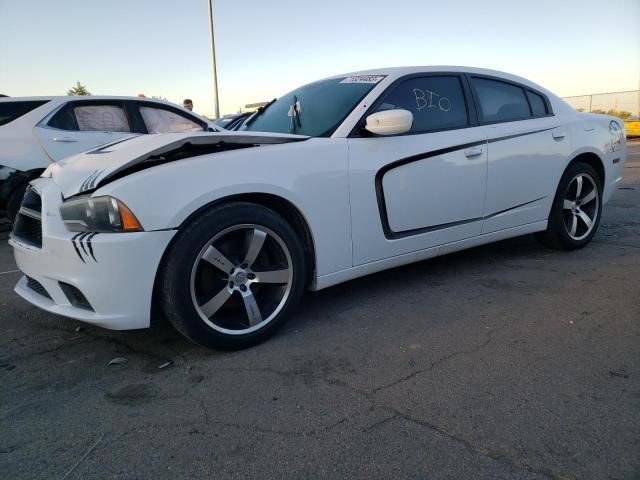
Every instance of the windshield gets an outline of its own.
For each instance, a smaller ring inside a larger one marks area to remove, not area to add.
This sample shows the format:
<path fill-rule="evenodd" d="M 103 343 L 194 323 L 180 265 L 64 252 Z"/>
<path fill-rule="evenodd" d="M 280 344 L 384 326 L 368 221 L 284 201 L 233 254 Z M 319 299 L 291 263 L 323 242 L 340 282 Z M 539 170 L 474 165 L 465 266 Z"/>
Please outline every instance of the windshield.
<path fill-rule="evenodd" d="M 343 77 L 315 82 L 299 88 L 281 97 L 264 110 L 248 120 L 243 130 L 279 133 L 293 133 L 310 136 L 329 136 L 374 86 L 382 80 L 384 76 L 368 76 L 360 75 Z"/>

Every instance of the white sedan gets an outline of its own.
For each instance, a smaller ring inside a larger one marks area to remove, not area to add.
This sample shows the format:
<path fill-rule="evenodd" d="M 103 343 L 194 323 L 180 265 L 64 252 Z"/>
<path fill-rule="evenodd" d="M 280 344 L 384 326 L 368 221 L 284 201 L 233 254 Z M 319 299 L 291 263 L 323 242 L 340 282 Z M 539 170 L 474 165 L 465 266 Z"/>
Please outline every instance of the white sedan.
<path fill-rule="evenodd" d="M 119 139 L 138 134 L 205 131 L 221 129 L 199 116 L 183 108 L 164 101 L 144 98 L 103 96 L 68 96 L 64 97 L 0 97 L 0 210 L 5 210 L 9 219 L 13 221 L 29 181 L 40 176 L 50 163 Z"/>
<path fill-rule="evenodd" d="M 265 339 L 280 327 L 306 289 L 318 290 L 377 271 L 519 235 L 534 233 L 547 245 L 565 249 L 583 248 L 595 234 L 604 204 L 611 198 L 621 177 L 626 154 L 622 123 L 613 117 L 579 113 L 549 91 L 525 79 L 495 71 L 457 67 L 416 67 L 386 69 L 341 75 L 303 86 L 267 105 L 244 123 L 242 132 L 148 135 L 109 144 L 50 166 L 42 177 L 32 182 L 22 204 L 10 241 L 23 276 L 15 288 L 19 295 L 45 310 L 112 329 L 148 328 L 157 315 L 164 315 L 188 338 L 205 346 L 239 349 Z"/>

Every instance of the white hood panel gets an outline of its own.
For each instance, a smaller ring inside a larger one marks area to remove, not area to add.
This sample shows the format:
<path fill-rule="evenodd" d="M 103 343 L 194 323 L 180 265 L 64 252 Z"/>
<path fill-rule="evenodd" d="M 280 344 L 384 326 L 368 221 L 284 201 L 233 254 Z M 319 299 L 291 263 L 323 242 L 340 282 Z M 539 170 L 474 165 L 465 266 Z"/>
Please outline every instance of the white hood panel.
<path fill-rule="evenodd" d="M 144 135 L 117 141 L 77 155 L 72 156 L 53 164 L 44 172 L 43 176 L 52 178 L 59 187 L 65 198 L 87 191 L 95 190 L 99 185 L 123 170 L 145 161 L 178 149 L 188 144 L 195 146 L 224 145 L 236 146 L 241 145 L 253 146 L 286 143 L 305 140 L 309 138 L 304 136 L 255 132 L 217 132 L 209 133 L 196 133 L 162 134 Z"/>

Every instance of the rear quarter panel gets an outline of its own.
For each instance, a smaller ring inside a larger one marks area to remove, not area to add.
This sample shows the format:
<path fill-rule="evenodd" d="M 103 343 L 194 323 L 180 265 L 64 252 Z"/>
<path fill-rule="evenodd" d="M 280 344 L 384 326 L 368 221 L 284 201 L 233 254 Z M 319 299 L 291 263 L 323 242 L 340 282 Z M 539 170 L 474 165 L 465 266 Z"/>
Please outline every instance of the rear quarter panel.
<path fill-rule="evenodd" d="M 603 203 L 607 203 L 615 191 L 621 179 L 626 157 L 626 142 L 623 134 L 621 144 L 615 146 L 610 130 L 610 123 L 615 120 L 623 130 L 623 122 L 611 116 L 577 112 L 567 120 L 571 128 L 572 152 L 569 159 L 571 160 L 583 153 L 589 153 L 597 155 L 603 164 L 605 175 L 603 186 Z"/>

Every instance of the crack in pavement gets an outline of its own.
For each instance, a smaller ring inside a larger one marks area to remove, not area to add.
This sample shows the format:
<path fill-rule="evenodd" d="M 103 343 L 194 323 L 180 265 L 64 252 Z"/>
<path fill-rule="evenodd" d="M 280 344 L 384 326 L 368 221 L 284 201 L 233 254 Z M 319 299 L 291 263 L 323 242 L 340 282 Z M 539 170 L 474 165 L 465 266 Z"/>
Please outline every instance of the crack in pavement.
<path fill-rule="evenodd" d="M 290 431 L 265 428 L 256 425 L 228 422 L 212 419 L 206 405 L 205 399 L 199 399 L 204 424 L 210 426 L 217 425 L 262 434 L 278 435 L 297 438 L 326 434 L 341 425 L 351 422 L 354 418 L 369 414 L 377 408 L 389 413 L 389 416 L 361 429 L 362 432 L 368 432 L 384 424 L 399 418 L 426 428 L 462 446 L 468 451 L 510 467 L 545 476 L 550 479 L 561 478 L 546 468 L 537 468 L 530 465 L 525 465 L 504 455 L 474 445 L 466 438 L 447 431 L 444 427 L 412 417 L 391 405 L 377 403 L 375 395 L 382 390 L 389 389 L 418 376 L 438 368 L 453 358 L 478 352 L 489 345 L 494 339 L 495 334 L 508 326 L 504 324 L 485 333 L 487 337 L 483 342 L 467 349 L 450 353 L 430 363 L 428 367 L 413 372 L 395 381 L 368 391 L 361 389 L 341 380 L 329 378 L 333 370 L 314 367 L 280 370 L 272 368 L 225 368 L 213 369 L 212 372 L 223 372 L 238 373 L 242 372 L 255 373 L 266 372 L 286 378 L 297 377 L 308 377 L 353 392 L 367 400 L 368 405 L 339 419 L 331 424 L 302 431 Z M 99 340 L 120 346 L 133 353 L 144 355 L 156 359 L 163 358 L 158 355 L 135 348 L 127 343 L 111 337 L 105 337 L 87 332 L 83 332 L 88 338 L 83 342 L 61 345 L 52 349 L 37 352 L 32 355 L 39 355 L 85 343 Z M 203 426 L 199 421 L 176 424 L 154 424 L 154 428 L 179 428 L 189 424 L 194 428 Z M 141 428 L 140 426 L 123 432 L 123 436 Z"/>
<path fill-rule="evenodd" d="M 401 418 L 406 421 L 424 427 L 441 435 L 463 446 L 469 451 L 473 453 L 492 460 L 509 467 L 544 476 L 549 479 L 554 480 L 559 480 L 567 477 L 556 473 L 549 469 L 544 467 L 536 467 L 520 463 L 511 459 L 505 455 L 494 452 L 487 449 L 474 446 L 469 440 L 455 434 L 449 432 L 442 427 L 423 420 L 414 418 L 392 407 L 385 407 L 395 414 L 395 418 Z"/>
<path fill-rule="evenodd" d="M 206 425 L 218 425 L 251 431 L 257 433 L 273 434 L 292 437 L 310 437 L 328 433 L 337 427 L 350 421 L 359 416 L 368 414 L 374 410 L 376 406 L 372 405 L 362 410 L 343 417 L 331 424 L 317 428 L 312 428 L 307 430 L 299 431 L 282 430 L 270 429 L 250 424 L 243 424 L 216 420 L 212 420 L 207 409 L 204 399 L 200 399 L 199 402 L 202 409 L 205 422 Z M 368 427 L 362 431 L 367 431 L 370 427 Z"/>
<path fill-rule="evenodd" d="M 505 328 L 508 324 L 504 324 L 501 326 L 490 330 L 487 334 L 487 338 L 484 342 L 469 349 L 450 353 L 433 362 L 428 367 L 413 372 L 388 384 L 377 387 L 371 392 L 374 394 L 382 390 L 390 388 L 420 375 L 424 373 L 429 372 L 440 366 L 447 361 L 459 356 L 475 353 L 483 349 L 493 341 L 493 335 Z"/>
<path fill-rule="evenodd" d="M 392 415 L 375 423 L 363 430 L 367 432 L 381 425 L 399 418 L 426 428 L 444 437 L 461 445 L 470 452 L 492 460 L 509 467 L 541 475 L 553 480 L 565 478 L 544 467 L 537 467 L 522 464 L 502 454 L 483 448 L 474 446 L 472 442 L 463 437 L 447 431 L 444 427 L 422 420 L 414 418 L 389 405 L 376 403 L 373 397 L 378 392 L 384 389 L 388 389 L 419 375 L 433 370 L 453 358 L 478 352 L 490 344 L 493 340 L 496 333 L 507 327 L 508 322 L 487 332 L 487 339 L 480 344 L 468 349 L 451 353 L 431 363 L 427 368 L 416 371 L 387 385 L 376 388 L 370 393 L 349 385 L 345 382 L 321 378 L 328 383 L 342 387 L 361 394 L 378 408 L 389 411 Z"/>
<path fill-rule="evenodd" d="M 357 416 L 369 413 L 377 408 L 389 412 L 390 416 L 380 420 L 362 429 L 362 432 L 368 432 L 384 424 L 399 418 L 412 423 L 426 428 L 462 446 L 468 451 L 499 463 L 507 467 L 540 475 L 553 480 L 564 478 L 547 467 L 537 467 L 514 460 L 505 455 L 481 447 L 477 447 L 469 440 L 459 435 L 449 432 L 443 427 L 424 420 L 414 418 L 391 405 L 378 403 L 374 397 L 379 391 L 390 388 L 419 375 L 435 369 L 453 358 L 478 352 L 490 344 L 494 339 L 495 334 L 507 327 L 507 323 L 493 329 L 486 333 L 487 337 L 483 342 L 471 348 L 450 353 L 431 363 L 428 367 L 414 372 L 389 384 L 376 388 L 370 392 L 360 389 L 340 380 L 328 378 L 329 372 L 318 372 L 296 369 L 285 371 L 269 368 L 240 368 L 218 369 L 214 371 L 224 371 L 232 373 L 241 372 L 267 372 L 285 377 L 298 376 L 309 376 L 330 385 L 346 389 L 356 393 L 370 402 L 369 406 L 350 415 L 346 416 L 326 427 L 313 429 L 303 432 L 298 432 L 271 430 L 251 425 L 244 425 L 210 420 L 203 400 L 201 404 L 205 415 L 205 420 L 211 424 L 217 424 L 262 433 L 285 435 L 293 437 L 310 436 L 328 433 L 339 425 L 347 423 Z"/>

